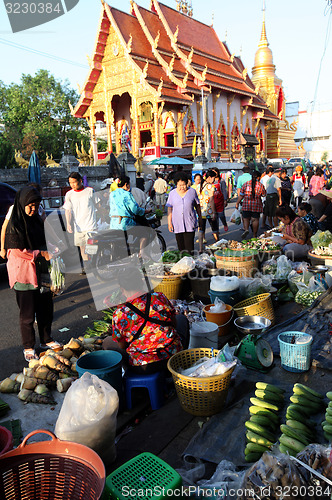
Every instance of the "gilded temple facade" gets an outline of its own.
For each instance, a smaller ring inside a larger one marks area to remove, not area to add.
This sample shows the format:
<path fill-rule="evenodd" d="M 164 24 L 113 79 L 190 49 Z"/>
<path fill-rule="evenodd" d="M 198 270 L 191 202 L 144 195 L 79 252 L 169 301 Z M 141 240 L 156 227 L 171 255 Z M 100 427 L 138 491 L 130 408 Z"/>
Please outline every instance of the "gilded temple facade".
<path fill-rule="evenodd" d="M 121 153 L 123 132 L 129 136 L 133 155 L 144 156 L 147 160 L 169 154 L 179 148 L 191 132 L 199 134 L 204 138 L 205 128 L 210 131 L 212 149 L 218 152 L 221 159 L 240 158 L 243 141 L 242 133 L 254 135 L 258 139 L 257 154 L 267 156 L 267 130 L 279 120 L 254 86 L 240 58 L 231 53 L 226 44 L 220 41 L 213 27 L 200 22 L 187 13 L 168 7 L 155 0 L 151 0 L 149 9 L 142 8 L 134 1 L 130 1 L 130 13 L 125 13 L 103 2 L 94 53 L 90 61 L 90 69 L 79 100 L 73 112 L 76 117 L 86 118 L 90 128 L 92 144 L 96 151 L 96 139 L 95 130 L 96 122 L 106 124 L 108 148 L 112 152 L 112 137 L 115 131 L 115 154 Z M 203 101 L 206 115 L 204 120 Z M 203 127 L 208 122 L 210 127 Z"/>
<path fill-rule="evenodd" d="M 280 119 L 277 121 L 271 121 L 266 129 L 267 133 L 267 148 L 266 150 L 268 158 L 287 158 L 298 155 L 298 151 L 294 140 L 294 136 L 297 129 L 296 123 L 289 124 L 285 117 L 285 107 L 286 103 L 282 80 L 276 76 L 276 68 L 273 62 L 273 56 L 266 36 L 265 15 L 265 8 L 264 10 L 261 37 L 255 57 L 254 67 L 252 69 L 252 80 L 258 93 L 266 103 L 270 111 Z"/>

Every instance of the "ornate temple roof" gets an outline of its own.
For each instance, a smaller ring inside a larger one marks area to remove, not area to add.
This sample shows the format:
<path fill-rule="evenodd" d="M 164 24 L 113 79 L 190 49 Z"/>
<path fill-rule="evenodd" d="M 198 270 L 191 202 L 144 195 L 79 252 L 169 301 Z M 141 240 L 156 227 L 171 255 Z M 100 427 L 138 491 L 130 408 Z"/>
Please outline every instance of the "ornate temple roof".
<path fill-rule="evenodd" d="M 194 95 L 200 95 L 202 87 L 205 91 L 217 90 L 237 94 L 249 106 L 265 111 L 264 117 L 275 119 L 276 117 L 268 112 L 266 104 L 256 91 L 241 60 L 231 55 L 227 46 L 219 40 L 214 28 L 160 3 L 156 0 L 151 0 L 150 10 L 141 7 L 135 2 L 131 0 L 131 13 L 125 13 L 103 2 L 95 47 L 90 69 L 79 101 L 74 110 L 75 117 L 84 117 L 93 99 L 93 91 L 102 73 L 102 64 L 111 27 L 116 33 L 126 55 L 136 67 L 158 101 L 166 101 L 187 104 L 194 100 Z"/>

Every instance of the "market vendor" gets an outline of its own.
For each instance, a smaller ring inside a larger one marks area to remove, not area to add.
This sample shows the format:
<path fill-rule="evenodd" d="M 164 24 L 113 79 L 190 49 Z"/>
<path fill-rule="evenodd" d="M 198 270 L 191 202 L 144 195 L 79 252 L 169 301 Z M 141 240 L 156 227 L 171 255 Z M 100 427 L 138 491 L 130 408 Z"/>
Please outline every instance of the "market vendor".
<path fill-rule="evenodd" d="M 113 314 L 112 329 L 112 336 L 106 338 L 103 343 L 103 349 L 119 351 L 122 355 L 124 366 L 130 366 L 131 370 L 141 374 L 153 373 L 166 369 L 168 359 L 174 354 L 189 346 L 189 322 L 183 314 L 176 315 L 173 307 L 165 295 L 159 292 L 145 293 L 143 278 L 139 269 L 132 267 L 127 267 L 118 277 L 119 287 L 127 301 L 120 305 Z"/>
<path fill-rule="evenodd" d="M 321 229 L 325 231 L 327 230 L 331 232 L 332 232 L 332 202 L 331 204 L 332 196 L 332 190 L 321 190 L 320 192 L 328 201 L 323 213 L 319 219 L 318 218 L 318 222 L 319 224 Z"/>
<path fill-rule="evenodd" d="M 323 189 L 316 196 L 309 198 L 309 202 L 312 207 L 312 212 L 314 216 L 318 219 L 320 219 L 328 205 L 332 201 L 331 198 L 327 197 L 325 193 L 329 191 Z"/>
<path fill-rule="evenodd" d="M 283 235 L 282 237 L 285 241 L 283 248 L 283 252 L 289 259 L 294 260 L 306 257 L 311 247 L 311 243 L 310 238 L 312 234 L 311 230 L 307 223 L 300 217 L 298 217 L 291 207 L 286 205 L 282 205 L 276 209 L 276 215 L 284 225 L 282 231 Z"/>

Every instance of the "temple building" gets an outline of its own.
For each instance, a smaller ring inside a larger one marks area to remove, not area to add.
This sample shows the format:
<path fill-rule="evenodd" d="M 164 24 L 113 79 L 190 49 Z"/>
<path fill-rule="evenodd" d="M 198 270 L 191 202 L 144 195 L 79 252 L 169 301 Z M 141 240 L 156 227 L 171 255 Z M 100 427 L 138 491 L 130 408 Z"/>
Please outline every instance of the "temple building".
<path fill-rule="evenodd" d="M 268 158 L 288 158 L 299 154 L 294 140 L 294 136 L 297 129 L 296 122 L 289 124 L 285 116 L 286 112 L 286 103 L 282 80 L 275 74 L 276 68 L 273 62 L 273 56 L 266 36 L 265 15 L 265 7 L 264 5 L 261 36 L 257 51 L 255 55 L 254 67 L 252 69 L 252 80 L 258 93 L 266 103 L 269 109 L 273 114 L 278 116 L 279 120 L 270 122 L 267 128 L 267 148 L 266 150 Z"/>
<path fill-rule="evenodd" d="M 96 123 L 105 123 L 107 133 L 108 149 L 116 154 L 121 152 L 124 139 L 134 155 L 147 160 L 170 154 L 182 146 L 189 134 L 196 133 L 217 152 L 221 160 L 240 159 L 243 145 L 252 136 L 256 145 L 256 156 L 268 156 L 268 131 L 276 131 L 279 142 L 280 139 L 277 113 L 284 109 L 284 101 L 277 105 L 266 92 L 267 103 L 263 96 L 263 84 L 255 86 L 240 58 L 231 53 L 225 42 L 220 41 L 213 27 L 202 23 L 192 17 L 191 3 L 182 0 L 177 2 L 177 9 L 169 7 L 156 0 L 151 0 L 149 9 L 142 8 L 134 0 L 129 3 L 130 12 L 126 13 L 112 7 L 103 1 L 95 48 L 90 64 L 90 69 L 78 103 L 72 111 L 75 116 L 87 119 L 90 128 L 92 144 L 96 159 Z M 262 47 L 256 55 L 254 76 L 256 80 L 262 75 L 265 68 L 261 64 L 260 54 L 269 54 L 269 72 L 273 74 L 271 49 Z M 274 80 L 283 96 L 281 80 Z M 111 141 L 115 133 L 115 152 Z"/>

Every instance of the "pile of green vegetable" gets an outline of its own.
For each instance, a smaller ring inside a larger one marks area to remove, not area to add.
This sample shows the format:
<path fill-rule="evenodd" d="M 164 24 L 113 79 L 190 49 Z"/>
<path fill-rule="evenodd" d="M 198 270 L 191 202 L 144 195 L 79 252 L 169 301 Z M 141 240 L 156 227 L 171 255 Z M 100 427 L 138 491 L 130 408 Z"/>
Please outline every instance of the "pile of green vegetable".
<path fill-rule="evenodd" d="M 247 443 L 245 450 L 245 460 L 248 462 L 255 462 L 260 459 L 261 455 L 272 447 L 276 440 L 276 432 L 279 422 L 278 412 L 282 408 L 284 399 L 283 390 L 274 385 L 261 382 L 257 382 L 256 385 L 255 397 L 249 398 L 252 405 L 249 409 L 251 415 L 249 420 L 245 424 L 247 431 L 246 435 Z"/>
<path fill-rule="evenodd" d="M 94 321 L 92 329 L 88 327 L 84 335 L 84 338 L 91 338 L 96 337 L 103 338 L 111 334 L 112 320 L 114 311 L 118 307 L 115 307 L 102 311 L 104 314 L 103 320 L 98 320 Z"/>
<path fill-rule="evenodd" d="M 247 248 L 240 249 L 238 250 L 227 248 L 219 250 L 215 251 L 215 256 L 224 257 L 236 257 L 249 256 L 256 255 L 258 254 L 258 250 Z"/>
<path fill-rule="evenodd" d="M 324 433 L 324 437 L 326 438 L 328 442 L 332 442 L 332 392 L 328 392 L 327 391 L 326 396 L 329 400 L 328 406 L 327 406 L 325 415 L 325 419 L 321 424 L 323 428 Z"/>
<path fill-rule="evenodd" d="M 168 250 L 163 253 L 162 258 L 162 262 L 165 263 L 177 263 L 181 258 L 185 257 L 189 257 L 191 256 L 189 252 L 185 251 L 173 250 Z"/>
<path fill-rule="evenodd" d="M 274 242 L 273 240 L 267 239 L 251 238 L 253 239 L 247 240 L 243 240 L 242 243 L 246 248 L 257 250 L 261 252 L 266 251 L 272 251 L 279 250 L 281 249 L 280 245 Z"/>
<path fill-rule="evenodd" d="M 295 302 L 296 302 L 303 305 L 307 307 L 311 306 L 316 299 L 324 292 L 324 290 L 320 291 L 321 290 L 314 291 L 310 291 L 300 290 L 296 293 L 295 298 Z"/>
<path fill-rule="evenodd" d="M 64 289 L 65 285 L 65 277 L 64 273 L 65 267 L 63 261 L 60 257 L 52 258 L 50 262 L 49 269 L 51 283 L 50 288 L 53 293 L 57 295 L 62 293 Z"/>
<path fill-rule="evenodd" d="M 163 211 L 160 209 L 156 209 L 155 212 L 155 214 L 158 219 L 162 219 L 163 215 Z"/>
<path fill-rule="evenodd" d="M 304 385 L 296 383 L 293 388 L 293 394 L 290 398 L 291 404 L 287 407 L 286 414 L 286 424 L 282 424 L 280 427 L 282 433 L 279 439 L 280 444 L 278 449 L 283 453 L 295 456 L 307 446 L 315 440 L 315 431 L 314 433 L 315 422 L 310 420 L 310 416 L 317 414 L 323 409 L 323 395 Z"/>
<path fill-rule="evenodd" d="M 331 242 L 332 244 L 332 233 L 329 231 L 324 231 L 318 230 L 311 238 L 312 244 L 314 249 L 318 248 L 319 247 L 328 247 Z"/>

